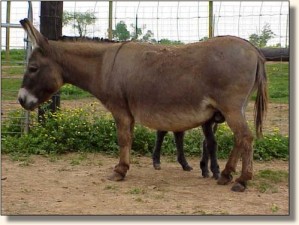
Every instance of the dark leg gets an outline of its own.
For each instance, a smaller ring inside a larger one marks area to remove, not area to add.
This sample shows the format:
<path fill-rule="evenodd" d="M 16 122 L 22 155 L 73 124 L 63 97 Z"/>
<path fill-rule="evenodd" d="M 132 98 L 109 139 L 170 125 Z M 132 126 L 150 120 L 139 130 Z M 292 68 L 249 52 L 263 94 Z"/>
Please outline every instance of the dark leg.
<path fill-rule="evenodd" d="M 210 168 L 213 174 L 213 178 L 217 179 L 215 180 L 219 179 L 220 175 L 220 171 L 219 166 L 217 159 L 217 154 L 218 146 L 217 142 L 215 138 L 215 133 L 217 130 L 217 126 L 218 126 L 215 122 L 212 126 L 211 124 L 211 136 L 208 136 L 212 139 L 211 140 L 208 146 L 210 157 L 211 163 Z"/>
<path fill-rule="evenodd" d="M 187 171 L 191 171 L 193 168 L 190 166 L 188 164 L 184 155 L 183 143 L 184 141 L 184 132 L 174 132 L 175 140 L 177 151 L 177 159 L 178 161 L 181 165 L 183 169 L 183 170 Z"/>
<path fill-rule="evenodd" d="M 205 139 L 203 143 L 203 153 L 202 158 L 200 164 L 200 169 L 201 167 L 203 177 L 209 177 L 208 164 L 209 156 L 211 160 L 211 167 L 210 167 L 213 174 L 213 178 L 218 179 L 220 175 L 219 166 L 217 160 L 217 153 L 216 155 L 217 149 L 217 143 L 214 135 L 215 131 L 215 125 L 217 130 L 217 125 L 215 124 L 213 119 L 210 120 L 201 126 L 205 137 Z"/>
<path fill-rule="evenodd" d="M 209 176 L 208 161 L 209 163 L 209 154 L 207 146 L 207 143 L 206 138 L 203 142 L 203 146 L 202 150 L 203 148 L 202 157 L 200 163 L 200 167 L 202 171 L 202 175 L 204 178 L 208 178 Z"/>
<path fill-rule="evenodd" d="M 167 133 L 167 131 L 159 131 L 159 129 L 156 133 L 156 139 L 155 148 L 152 156 L 153 162 L 153 166 L 156 170 L 160 170 L 161 169 L 160 162 L 161 147 L 165 136 Z"/>

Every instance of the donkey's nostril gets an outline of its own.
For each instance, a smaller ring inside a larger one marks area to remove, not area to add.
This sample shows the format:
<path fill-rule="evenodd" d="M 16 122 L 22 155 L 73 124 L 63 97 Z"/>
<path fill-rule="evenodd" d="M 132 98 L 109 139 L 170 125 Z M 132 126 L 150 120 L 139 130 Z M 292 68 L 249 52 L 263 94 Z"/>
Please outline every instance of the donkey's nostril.
<path fill-rule="evenodd" d="M 24 103 L 24 99 L 20 97 L 19 96 L 18 100 L 21 105 L 25 104 Z"/>

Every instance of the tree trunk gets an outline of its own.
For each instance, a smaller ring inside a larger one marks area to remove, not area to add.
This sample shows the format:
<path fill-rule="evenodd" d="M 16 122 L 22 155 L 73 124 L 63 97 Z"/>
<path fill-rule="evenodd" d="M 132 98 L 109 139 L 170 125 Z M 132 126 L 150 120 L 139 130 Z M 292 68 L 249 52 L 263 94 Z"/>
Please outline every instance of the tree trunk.
<path fill-rule="evenodd" d="M 41 4 L 40 28 L 40 32 L 47 38 L 50 40 L 58 40 L 62 35 L 62 25 L 63 5 L 63 1 L 42 1 Z M 58 91 L 52 98 L 52 99 L 51 103 L 47 106 L 45 106 L 39 107 L 38 112 L 39 121 L 44 121 L 44 117 L 45 111 L 50 110 L 51 112 L 55 112 L 60 106 L 60 94 Z"/>

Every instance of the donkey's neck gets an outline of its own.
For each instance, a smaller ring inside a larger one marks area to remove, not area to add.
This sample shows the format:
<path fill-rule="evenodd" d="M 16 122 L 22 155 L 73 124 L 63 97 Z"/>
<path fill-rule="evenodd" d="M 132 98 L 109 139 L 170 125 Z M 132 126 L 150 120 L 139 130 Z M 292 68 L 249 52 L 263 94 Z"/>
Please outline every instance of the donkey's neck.
<path fill-rule="evenodd" d="M 69 83 L 92 93 L 92 86 L 97 79 L 101 76 L 102 60 L 104 56 L 105 52 L 109 45 L 105 44 L 86 43 L 72 42 L 68 43 L 64 42 L 51 42 L 51 45 L 55 52 L 54 59 L 62 68 L 63 72 L 63 79 L 65 83 Z"/>

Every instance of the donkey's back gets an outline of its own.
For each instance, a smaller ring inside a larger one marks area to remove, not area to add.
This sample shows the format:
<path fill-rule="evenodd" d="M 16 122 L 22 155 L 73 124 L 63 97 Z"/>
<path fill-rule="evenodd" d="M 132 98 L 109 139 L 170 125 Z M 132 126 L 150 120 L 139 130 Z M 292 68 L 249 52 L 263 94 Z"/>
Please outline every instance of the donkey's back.
<path fill-rule="evenodd" d="M 143 44 L 131 42 L 124 45 L 115 57 L 115 61 L 113 67 L 107 75 L 107 79 L 115 77 L 111 85 L 115 87 L 115 80 L 119 81 L 118 90 L 122 90 L 121 96 L 125 97 L 128 109 L 132 114 L 135 120 L 149 127 L 160 130 L 180 131 L 196 127 L 211 118 L 214 113 L 218 110 L 222 111 L 228 105 L 235 107 L 243 106 L 255 85 L 257 68 L 260 57 L 259 52 L 248 42 L 236 37 L 218 37 L 205 42 L 192 44 L 176 47 L 167 47 L 148 44 Z"/>

